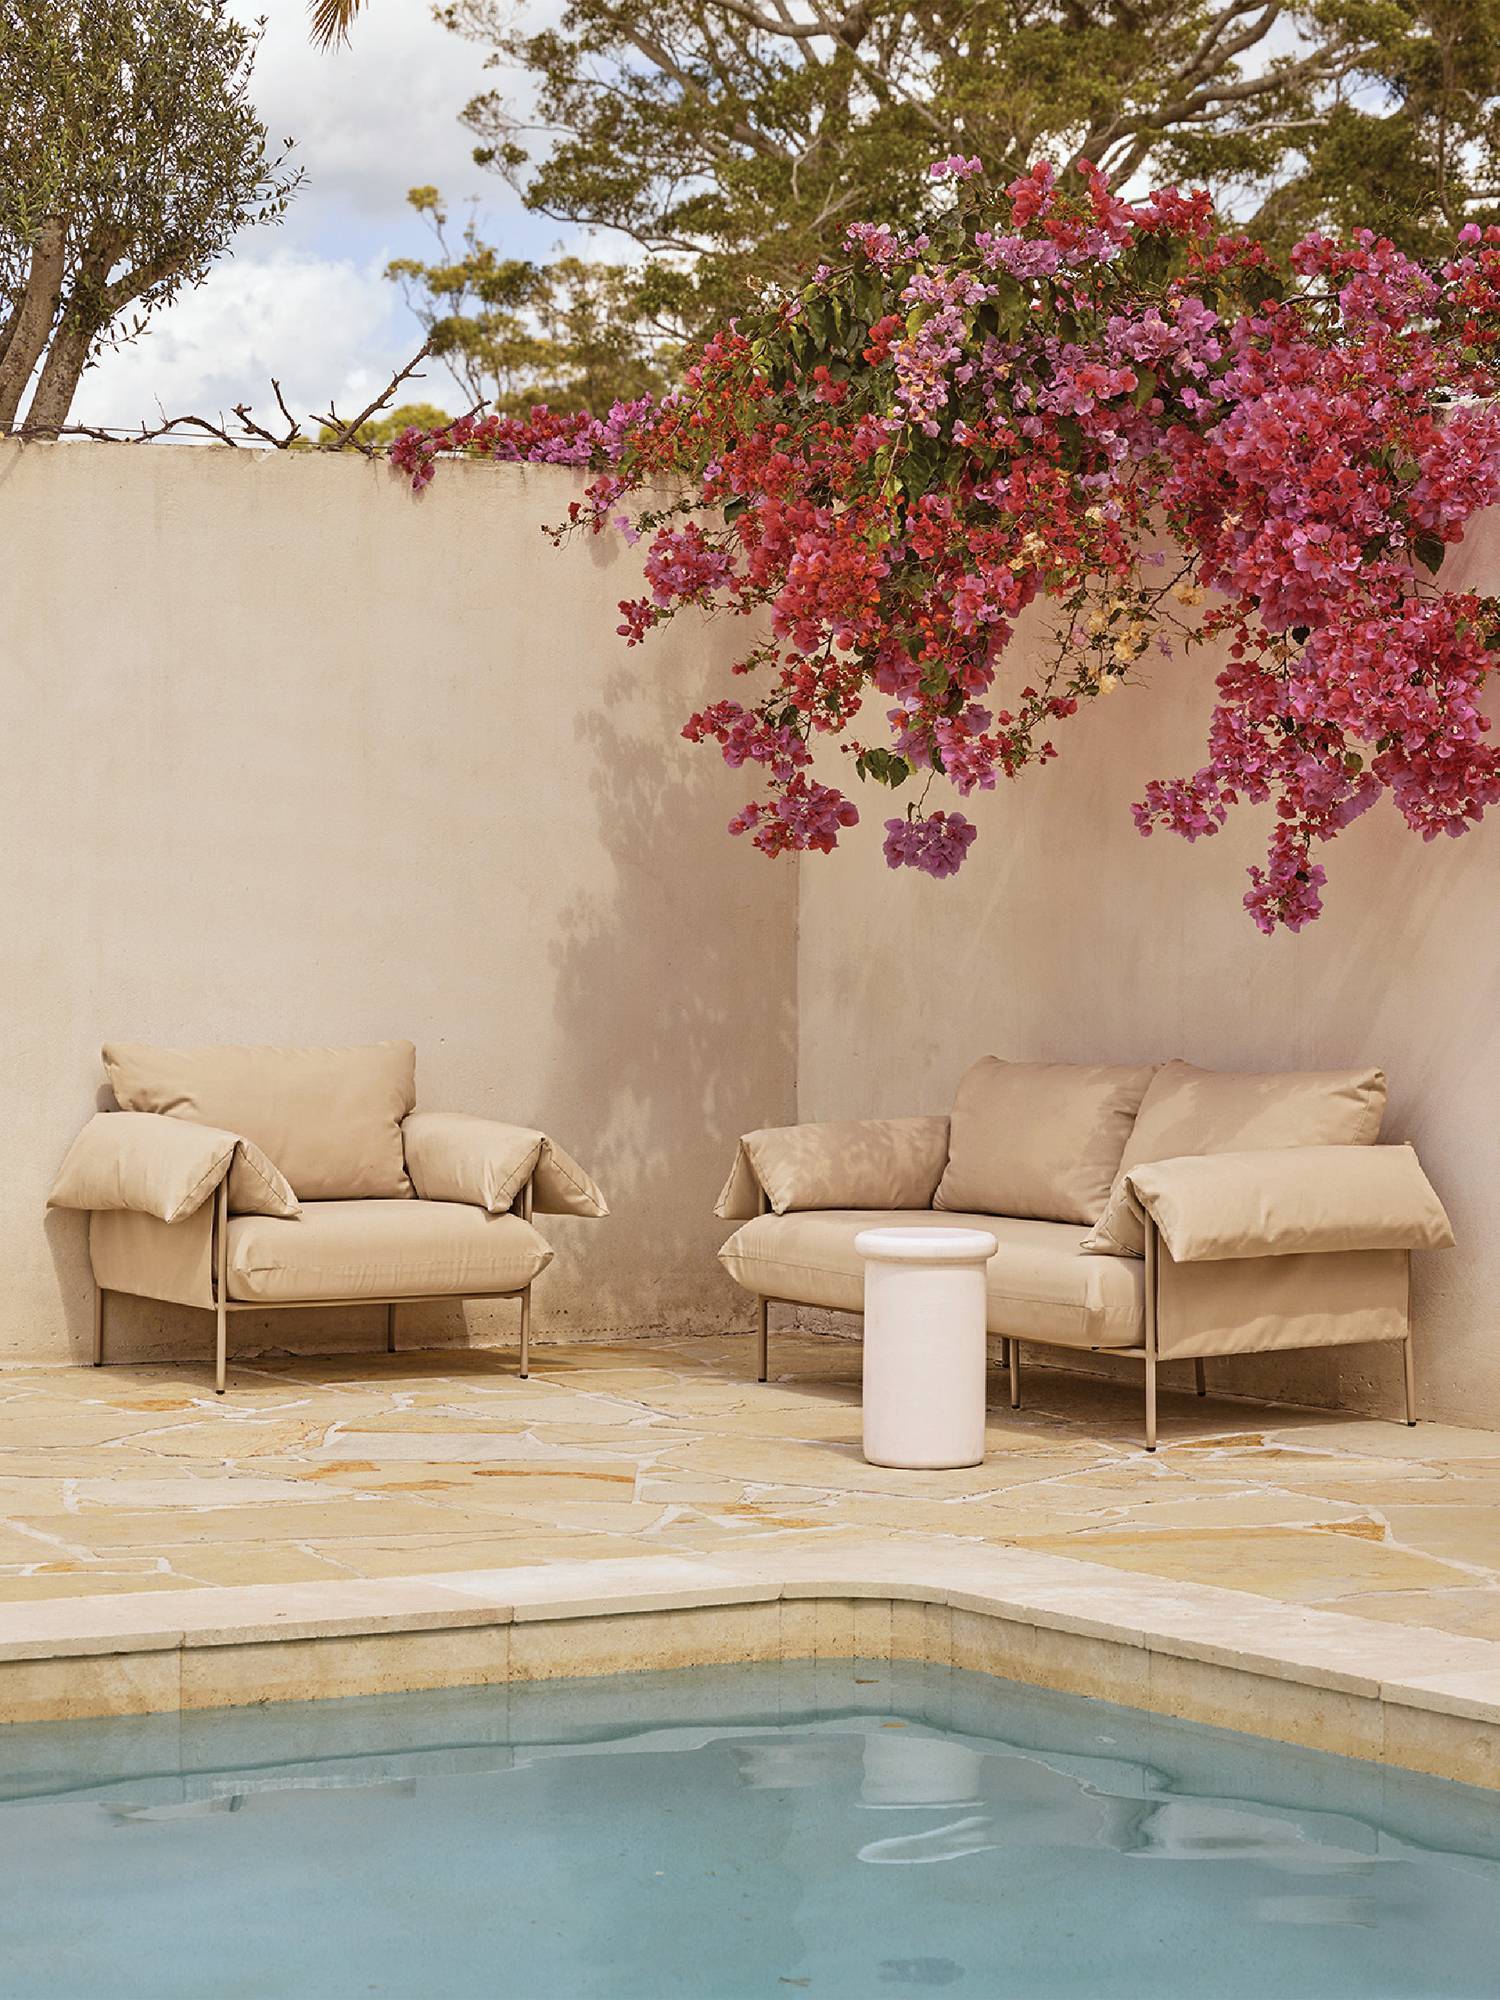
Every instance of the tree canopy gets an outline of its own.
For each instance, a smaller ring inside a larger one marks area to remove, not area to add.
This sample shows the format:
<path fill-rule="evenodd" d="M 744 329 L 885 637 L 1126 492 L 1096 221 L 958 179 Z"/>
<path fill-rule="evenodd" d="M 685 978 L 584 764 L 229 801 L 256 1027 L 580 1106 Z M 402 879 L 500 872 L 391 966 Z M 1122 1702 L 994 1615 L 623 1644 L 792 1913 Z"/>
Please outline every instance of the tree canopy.
<path fill-rule="evenodd" d="M 157 309 L 203 278 L 240 228 L 278 219 L 298 179 L 269 154 L 266 131 L 247 95 L 258 36 L 232 17 L 226 0 L 0 0 L 0 432 L 13 428 L 26 387 L 42 363 L 22 430 L 54 436 L 65 422 L 82 371 L 104 343 L 134 336 Z"/>
<path fill-rule="evenodd" d="M 700 332 L 744 300 L 746 287 L 789 282 L 834 252 L 849 220 L 877 214 L 899 229 L 924 220 L 926 162 L 952 152 L 976 156 L 1002 181 L 1040 157 L 1089 159 L 1122 186 L 1144 177 L 1206 185 L 1224 210 L 1282 244 L 1313 223 L 1372 226 L 1418 252 L 1494 211 L 1500 187 L 1500 0 L 1014 0 L 568 0 L 556 25 L 529 26 L 506 0 L 450 0 L 439 18 L 489 48 L 535 105 L 523 125 L 504 86 L 479 94 L 465 110 L 481 159 L 511 177 L 535 211 L 575 224 L 623 230 L 646 252 L 637 298 L 664 326 Z"/>
<path fill-rule="evenodd" d="M 386 267 L 428 335 L 432 352 L 441 358 L 471 406 L 481 403 L 502 414 L 523 415 L 538 403 L 558 411 L 606 410 L 612 402 L 660 392 L 668 378 L 665 362 L 642 319 L 635 275 L 623 267 L 566 256 L 546 265 L 505 257 L 481 239 L 472 213 L 456 242 L 450 240 L 448 213 L 439 190 L 426 185 L 409 191 L 408 202 L 432 227 L 438 254 L 433 261 L 399 258 Z"/>

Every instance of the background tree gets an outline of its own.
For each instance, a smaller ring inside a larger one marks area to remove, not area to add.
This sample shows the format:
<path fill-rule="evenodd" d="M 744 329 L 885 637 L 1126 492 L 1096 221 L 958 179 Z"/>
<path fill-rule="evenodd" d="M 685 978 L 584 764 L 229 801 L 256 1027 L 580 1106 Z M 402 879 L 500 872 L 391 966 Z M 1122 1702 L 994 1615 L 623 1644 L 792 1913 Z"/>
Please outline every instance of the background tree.
<path fill-rule="evenodd" d="M 612 402 L 660 392 L 667 384 L 669 356 L 660 351 L 643 319 L 636 274 L 618 266 L 566 257 L 546 265 L 504 257 L 480 239 L 472 213 L 457 244 L 449 241 L 447 212 L 437 188 L 411 189 L 407 201 L 430 222 L 439 252 L 434 262 L 400 258 L 386 268 L 428 335 L 431 351 L 443 359 L 470 406 L 482 402 L 503 414 L 525 415 L 537 403 L 558 411 L 607 410 Z"/>
<path fill-rule="evenodd" d="M 850 218 L 873 215 L 907 226 L 924 216 L 926 162 L 949 152 L 979 156 L 992 176 L 1018 173 L 1039 156 L 1092 159 L 1118 183 L 1178 178 L 1208 185 L 1226 211 L 1283 241 L 1317 220 L 1374 224 L 1417 251 L 1493 206 L 1500 186 L 1500 0 L 1345 0 L 1289 6 L 1278 0 L 568 0 L 556 26 L 518 25 L 509 0 L 449 0 L 440 17 L 524 76 L 536 105 L 531 125 L 518 123 L 502 89 L 478 95 L 465 111 L 483 159 L 511 177 L 533 210 L 567 222 L 622 230 L 647 252 L 637 301 L 662 323 L 699 332 L 744 299 L 746 284 L 787 283 L 832 251 Z"/>
<path fill-rule="evenodd" d="M 140 333 L 153 312 L 204 277 L 241 227 L 278 220 L 299 178 L 268 155 L 266 130 L 246 95 L 259 35 L 230 16 L 226 0 L 0 0 L 0 430 L 13 429 L 28 382 L 42 366 L 22 428 L 29 435 L 54 436 L 65 423 L 82 371 L 102 346 Z"/>

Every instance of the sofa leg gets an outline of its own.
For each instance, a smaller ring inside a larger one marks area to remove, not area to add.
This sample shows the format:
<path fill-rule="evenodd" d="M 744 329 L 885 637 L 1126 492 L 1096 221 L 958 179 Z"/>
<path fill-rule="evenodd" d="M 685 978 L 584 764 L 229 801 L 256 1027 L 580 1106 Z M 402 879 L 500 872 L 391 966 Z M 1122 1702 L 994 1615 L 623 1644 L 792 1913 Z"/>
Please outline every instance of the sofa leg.
<path fill-rule="evenodd" d="M 1405 1408 L 1405 1421 L 1408 1427 L 1414 1427 L 1416 1423 L 1414 1360 L 1412 1339 L 1409 1332 L 1403 1342 L 1403 1369 Z"/>
<path fill-rule="evenodd" d="M 386 1310 L 386 1351 L 393 1355 L 396 1351 L 396 1308 L 394 1303 L 388 1303 Z"/>
<path fill-rule="evenodd" d="M 1196 1394 L 1200 1397 L 1205 1397 L 1207 1393 L 1205 1366 L 1203 1359 L 1199 1358 L 1194 1360 L 1194 1373 Z"/>
<path fill-rule="evenodd" d="M 768 1355 L 769 1341 L 768 1300 L 762 1296 L 757 1302 L 757 1378 L 760 1383 L 768 1382 Z"/>
<path fill-rule="evenodd" d="M 519 1374 L 521 1379 L 529 1378 L 531 1318 L 531 1288 L 529 1284 L 521 1293 L 520 1347 Z"/>
<path fill-rule="evenodd" d="M 1153 1346 L 1147 1350 L 1145 1365 L 1145 1450 L 1153 1453 L 1157 1446 L 1157 1397 L 1156 1356 Z"/>
<path fill-rule="evenodd" d="M 222 1298 L 216 1305 L 216 1372 L 215 1393 L 222 1396 L 226 1388 L 227 1350 L 227 1312 Z"/>
<path fill-rule="evenodd" d="M 93 1300 L 93 1366 L 98 1367 L 104 1364 L 104 1289 L 95 1282 Z"/>
<path fill-rule="evenodd" d="M 1010 1405 L 1013 1410 L 1021 1407 L 1019 1363 L 1020 1357 L 1020 1344 L 1018 1339 L 1010 1338 L 1005 1343 L 1010 1381 Z"/>

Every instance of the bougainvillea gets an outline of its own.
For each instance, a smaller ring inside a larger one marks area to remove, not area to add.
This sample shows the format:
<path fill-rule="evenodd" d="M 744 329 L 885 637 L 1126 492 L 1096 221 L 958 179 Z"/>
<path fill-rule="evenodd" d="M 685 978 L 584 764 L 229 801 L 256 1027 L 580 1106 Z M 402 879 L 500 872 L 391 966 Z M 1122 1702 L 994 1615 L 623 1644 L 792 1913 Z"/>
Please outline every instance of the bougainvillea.
<path fill-rule="evenodd" d="M 1319 913 L 1325 873 L 1314 852 L 1383 796 L 1423 838 L 1464 832 L 1500 795 L 1500 767 L 1480 698 L 1500 637 L 1500 604 L 1439 586 L 1435 572 L 1476 511 L 1500 499 L 1500 408 L 1490 403 L 1500 331 L 1500 229 L 1464 229 L 1449 262 L 1428 271 L 1373 236 L 1304 239 L 1281 271 L 1255 242 L 1220 230 L 1206 196 L 1166 190 L 1127 204 L 1086 164 L 1060 179 L 1045 163 L 1000 191 L 957 155 L 932 167 L 946 201 L 928 232 L 909 241 L 876 224 L 850 228 L 845 261 L 733 323 L 694 357 L 672 396 L 595 420 L 537 412 L 529 425 L 488 419 L 401 441 L 393 455 L 420 485 L 445 449 L 593 466 L 597 475 L 563 529 L 619 530 L 644 541 L 645 594 L 621 606 L 628 644 L 688 607 L 754 616 L 756 636 L 737 665 L 754 694 L 711 702 L 684 730 L 758 775 L 760 794 L 731 823 L 766 852 L 832 848 L 859 814 L 846 792 L 812 773 L 814 739 L 837 736 L 857 775 L 912 799 L 884 824 L 886 861 L 943 878 L 962 866 L 977 831 L 963 813 L 929 801 L 940 779 L 965 798 L 1054 755 L 1053 732 L 1084 703 L 1142 677 L 1148 656 L 1217 639 L 1226 649 L 1202 769 L 1148 785 L 1134 815 L 1140 831 L 1212 836 L 1241 801 L 1273 810 L 1269 852 L 1244 901 L 1261 929 L 1298 928 Z M 1006 673 L 1017 617 L 1039 598 L 1055 605 L 1049 635 L 1025 676 Z"/>

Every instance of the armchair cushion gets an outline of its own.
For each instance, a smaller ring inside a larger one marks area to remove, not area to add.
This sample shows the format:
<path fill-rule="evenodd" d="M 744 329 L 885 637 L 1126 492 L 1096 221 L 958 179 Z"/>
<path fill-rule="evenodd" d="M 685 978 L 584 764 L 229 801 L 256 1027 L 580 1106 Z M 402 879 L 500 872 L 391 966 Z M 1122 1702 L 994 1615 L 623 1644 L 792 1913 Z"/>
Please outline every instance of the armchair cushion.
<path fill-rule="evenodd" d="M 715 1207 L 723 1219 L 746 1219 L 758 1212 L 757 1191 L 763 1189 L 774 1213 L 831 1209 L 929 1209 L 948 1156 L 948 1120 L 943 1116 L 828 1122 L 759 1130 L 742 1136 L 730 1175 Z"/>
<path fill-rule="evenodd" d="M 1144 1164 L 1127 1172 L 1127 1188 L 1156 1224 L 1173 1260 L 1182 1263 L 1304 1253 L 1449 1248 L 1455 1242 L 1448 1218 L 1409 1145 L 1304 1147 L 1186 1157 Z"/>
<path fill-rule="evenodd" d="M 1142 1101 L 1103 1213 L 1083 1247 L 1092 1253 L 1143 1255 L 1144 1233 L 1125 1179 L 1140 1164 L 1186 1156 L 1282 1148 L 1368 1146 L 1377 1139 L 1387 1093 L 1384 1076 L 1378 1069 L 1295 1073 L 1234 1073 L 1206 1071 L 1184 1062 L 1171 1062 L 1155 1073 Z"/>
<path fill-rule="evenodd" d="M 297 1216 L 299 1205 L 291 1186 L 257 1146 L 232 1132 L 144 1113 L 96 1113 L 70 1147 L 48 1198 L 48 1205 L 99 1212 L 131 1210 L 171 1224 L 192 1215 L 229 1172 L 231 1201 L 247 1211 L 285 1217 Z"/>
<path fill-rule="evenodd" d="M 987 1056 L 974 1064 L 960 1081 L 952 1115 L 948 1162 L 934 1200 L 935 1208 L 1059 1222 L 1095 1223 L 1102 1215 L 1138 1111 L 1154 1073 L 1150 1066 L 1010 1062 Z"/>
<path fill-rule="evenodd" d="M 542 1212 L 598 1217 L 609 1213 L 600 1189 L 569 1154 L 539 1131 L 459 1113 L 414 1112 L 403 1121 L 402 1132 L 407 1170 L 420 1198 L 430 1201 L 469 1203 L 493 1214 L 509 1211 L 528 1179 L 533 1180 L 533 1207 Z"/>
<path fill-rule="evenodd" d="M 296 1223 L 256 1216 L 231 1219 L 228 1235 L 229 1294 L 234 1300 L 319 1301 L 512 1293 L 523 1289 L 550 1261 L 554 1252 L 536 1230 L 516 1215 L 491 1215 L 470 1204 L 391 1199 L 310 1203 Z"/>
<path fill-rule="evenodd" d="M 106 1045 L 102 1056 L 121 1110 L 156 1113 L 238 1134 L 258 1145 L 305 1200 L 411 1196 L 404 1166 L 400 1124 L 415 1102 L 415 1050 L 409 1041 L 350 1048 L 199 1047 L 165 1048 L 119 1043 Z"/>

